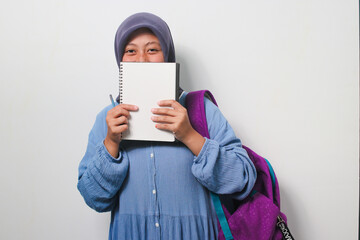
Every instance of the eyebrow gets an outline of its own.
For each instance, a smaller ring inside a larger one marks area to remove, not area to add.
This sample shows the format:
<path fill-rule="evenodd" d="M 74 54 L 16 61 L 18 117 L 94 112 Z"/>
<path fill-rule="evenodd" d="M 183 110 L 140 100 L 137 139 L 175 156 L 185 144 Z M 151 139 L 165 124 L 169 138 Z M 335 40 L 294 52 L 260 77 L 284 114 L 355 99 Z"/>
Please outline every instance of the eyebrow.
<path fill-rule="evenodd" d="M 156 44 L 160 46 L 161 46 L 159 42 L 155 41 L 153 41 L 146 43 L 145 46 L 151 45 L 152 44 Z M 133 43 L 129 42 L 131 43 L 126 44 L 126 46 L 125 47 L 130 45 L 137 46 L 137 44 Z"/>
<path fill-rule="evenodd" d="M 145 47 L 146 46 L 147 46 L 151 44 L 156 44 L 160 45 L 160 43 L 156 41 L 154 41 L 146 43 Z"/>

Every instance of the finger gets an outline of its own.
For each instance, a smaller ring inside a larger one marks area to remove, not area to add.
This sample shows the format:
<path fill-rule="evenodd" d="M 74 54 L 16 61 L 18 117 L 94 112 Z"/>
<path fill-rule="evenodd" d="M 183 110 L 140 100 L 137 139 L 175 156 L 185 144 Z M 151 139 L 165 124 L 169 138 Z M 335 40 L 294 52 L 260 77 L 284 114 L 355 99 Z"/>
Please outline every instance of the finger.
<path fill-rule="evenodd" d="M 183 107 L 180 103 L 175 100 L 160 100 L 159 102 L 158 100 L 158 105 L 162 107 L 171 107 L 175 109 L 175 110 L 180 108 L 184 108 Z"/>
<path fill-rule="evenodd" d="M 130 104 L 121 104 L 117 105 L 120 106 L 120 107 L 129 111 L 137 111 L 139 109 L 138 106 Z"/>
<path fill-rule="evenodd" d="M 128 119 L 124 116 L 120 116 L 122 117 L 116 118 L 114 119 L 112 123 L 113 123 L 114 126 L 118 126 L 123 124 L 128 123 Z"/>
<path fill-rule="evenodd" d="M 163 116 L 153 116 L 151 117 L 152 121 L 162 123 L 172 123 L 174 122 L 174 118 L 173 117 Z"/>
<path fill-rule="evenodd" d="M 155 126 L 157 129 L 166 130 L 171 132 L 175 132 L 172 130 L 174 129 L 172 125 L 173 124 L 169 124 L 159 123 L 160 124 L 156 124 Z"/>
<path fill-rule="evenodd" d="M 168 108 L 154 108 L 150 110 L 152 111 L 151 112 L 155 114 L 162 115 L 177 116 L 177 114 L 176 110 Z"/>
<path fill-rule="evenodd" d="M 119 105 L 114 108 L 109 111 L 112 111 L 111 114 L 112 117 L 116 118 L 122 116 L 130 117 L 128 116 L 130 115 L 129 111 L 123 108 Z"/>
<path fill-rule="evenodd" d="M 122 124 L 124 125 L 117 126 L 113 128 L 112 129 L 113 132 L 117 134 L 119 134 L 127 130 L 128 129 L 128 125 L 126 124 Z"/>

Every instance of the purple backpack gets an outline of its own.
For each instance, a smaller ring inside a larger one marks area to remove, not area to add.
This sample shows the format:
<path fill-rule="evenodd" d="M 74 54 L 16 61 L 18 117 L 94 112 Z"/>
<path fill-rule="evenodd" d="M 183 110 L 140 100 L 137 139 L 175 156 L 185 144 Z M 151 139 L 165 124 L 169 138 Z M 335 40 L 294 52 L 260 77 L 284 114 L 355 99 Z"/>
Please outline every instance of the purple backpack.
<path fill-rule="evenodd" d="M 211 195 L 218 218 L 218 228 L 219 230 L 218 239 L 223 240 L 227 239 L 244 240 L 267 240 L 294 239 L 286 225 L 287 219 L 285 215 L 280 210 L 280 196 L 278 183 L 274 172 L 269 162 L 265 159 L 257 154 L 247 147 L 243 146 L 256 168 L 257 174 L 257 179 L 252 192 L 248 197 L 241 201 L 236 201 L 236 210 L 231 214 L 221 201 L 218 195 L 211 193 Z M 210 92 L 206 90 L 187 93 L 185 104 L 187 109 L 190 122 L 195 130 L 205 137 L 210 138 L 207 125 L 204 102 L 204 97 L 208 97 L 217 106 L 216 101 Z"/>

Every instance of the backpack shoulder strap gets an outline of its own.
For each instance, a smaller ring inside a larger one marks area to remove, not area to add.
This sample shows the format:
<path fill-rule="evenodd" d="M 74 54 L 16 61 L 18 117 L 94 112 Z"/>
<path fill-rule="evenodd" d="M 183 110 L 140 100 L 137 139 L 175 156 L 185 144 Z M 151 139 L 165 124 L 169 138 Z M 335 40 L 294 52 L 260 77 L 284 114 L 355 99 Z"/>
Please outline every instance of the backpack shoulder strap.
<path fill-rule="evenodd" d="M 217 106 L 216 100 L 213 96 L 210 91 L 206 90 L 199 90 L 201 91 L 197 91 L 189 92 L 186 97 L 185 102 L 185 106 L 187 109 L 190 122 L 193 128 L 203 136 L 209 138 L 210 138 L 207 125 L 205 107 L 204 101 L 204 97 L 208 98 Z"/>
<path fill-rule="evenodd" d="M 204 97 L 208 98 L 217 106 L 216 100 L 213 96 L 210 91 L 206 90 L 201 90 L 199 91 L 189 92 L 186 97 L 185 102 L 185 106 L 187 109 L 190 122 L 193 128 L 198 132 L 204 137 L 210 138 L 209 132 L 208 130 L 206 117 Z M 217 194 L 210 192 L 214 207 L 222 230 L 226 240 L 234 239 L 232 235 L 219 197 Z"/>

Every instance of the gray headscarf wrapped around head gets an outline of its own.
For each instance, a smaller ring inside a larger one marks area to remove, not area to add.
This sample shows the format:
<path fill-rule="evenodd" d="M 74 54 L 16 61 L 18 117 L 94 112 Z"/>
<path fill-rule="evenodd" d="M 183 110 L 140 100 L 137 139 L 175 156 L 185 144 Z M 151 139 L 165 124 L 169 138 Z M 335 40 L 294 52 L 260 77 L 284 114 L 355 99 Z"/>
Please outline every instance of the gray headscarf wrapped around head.
<path fill-rule="evenodd" d="M 140 28 L 147 28 L 151 30 L 156 36 L 159 39 L 162 50 L 164 57 L 164 62 L 175 62 L 175 52 L 174 45 L 170 30 L 166 22 L 159 17 L 155 15 L 150 13 L 143 12 L 134 14 L 125 19 L 119 27 L 116 33 L 115 40 L 115 53 L 118 66 L 120 65 L 124 51 L 125 46 L 129 37 L 131 33 Z"/>

